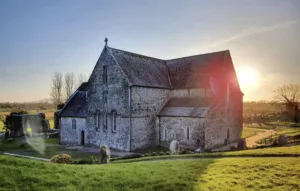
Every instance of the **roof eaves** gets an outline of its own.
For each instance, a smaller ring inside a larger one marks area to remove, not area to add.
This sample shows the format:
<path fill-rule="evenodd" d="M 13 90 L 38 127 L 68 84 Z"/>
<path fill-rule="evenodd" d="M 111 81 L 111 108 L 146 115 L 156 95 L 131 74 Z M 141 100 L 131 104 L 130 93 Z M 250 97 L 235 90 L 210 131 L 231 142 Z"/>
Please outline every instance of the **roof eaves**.
<path fill-rule="evenodd" d="M 135 87 L 142 87 L 149 88 L 164 89 L 173 89 L 170 87 L 156 86 L 145 85 L 133 84 L 130 86 Z"/>
<path fill-rule="evenodd" d="M 183 57 L 171 59 L 166 60 L 166 62 L 171 61 L 177 60 L 190 58 L 199 56 L 203 56 L 213 54 L 224 53 L 230 50 L 221 50 L 223 51 L 219 51 L 207 53 L 194 55 Z"/>
<path fill-rule="evenodd" d="M 185 116 L 171 115 L 167 115 L 161 114 L 163 115 L 158 114 L 157 116 L 162 117 L 175 117 L 179 118 L 177 117 L 190 118 L 205 118 L 205 116 L 193 116 L 195 115 Z"/>
<path fill-rule="evenodd" d="M 60 116 L 69 103 L 75 96 L 77 94 L 78 90 L 76 90 L 70 97 L 64 106 L 59 113 L 59 117 Z"/>

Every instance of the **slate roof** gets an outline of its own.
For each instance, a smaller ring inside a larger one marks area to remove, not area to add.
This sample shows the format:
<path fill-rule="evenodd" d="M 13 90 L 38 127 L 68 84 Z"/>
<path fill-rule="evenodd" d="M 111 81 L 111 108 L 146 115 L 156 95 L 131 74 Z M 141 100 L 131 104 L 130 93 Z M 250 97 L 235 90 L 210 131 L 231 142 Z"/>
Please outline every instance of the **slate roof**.
<path fill-rule="evenodd" d="M 158 116 L 164 117 L 162 116 L 175 117 L 197 117 L 204 118 L 208 110 L 208 107 L 165 107 L 159 112 Z"/>
<path fill-rule="evenodd" d="M 212 101 L 212 98 L 208 97 L 207 98 L 195 97 L 177 97 L 179 98 L 173 97 L 172 99 L 171 97 L 165 105 L 165 107 L 208 107 Z"/>
<path fill-rule="evenodd" d="M 163 116 L 192 117 L 203 117 L 205 116 L 210 105 L 212 101 L 212 98 L 208 98 L 190 97 L 183 97 L 179 98 L 170 98 L 169 100 L 158 114 L 158 116 Z"/>
<path fill-rule="evenodd" d="M 205 87 L 209 87 L 208 76 L 212 74 L 215 69 L 221 68 L 224 63 L 225 56 L 230 52 L 228 51 L 221 51 L 217 52 L 199 55 L 169 60 L 165 61 L 167 66 L 172 86 L 174 89 L 183 88 Z"/>
<path fill-rule="evenodd" d="M 70 99 L 66 105 L 63 109 L 60 114 L 60 117 L 86 117 L 87 113 L 87 102 L 86 91 L 76 91 L 72 97 Z"/>
<path fill-rule="evenodd" d="M 133 85 L 144 86 L 164 88 L 171 88 L 169 78 L 168 72 L 165 61 L 158 59 L 150 57 L 140 55 L 129 52 L 108 47 L 108 49 L 112 54 L 124 72 L 129 81 Z"/>
<path fill-rule="evenodd" d="M 111 54 L 116 60 L 121 68 L 124 72 L 131 85 L 162 88 L 174 89 L 197 88 L 209 87 L 209 76 L 216 76 L 221 83 L 226 83 L 229 79 L 229 75 L 235 82 L 237 79 L 233 64 L 232 64 L 229 50 L 191 56 L 168 60 L 164 60 L 146 56 L 133 53 L 113 48 L 107 46 L 107 48 Z M 238 83 L 234 82 L 236 90 L 240 91 Z"/>

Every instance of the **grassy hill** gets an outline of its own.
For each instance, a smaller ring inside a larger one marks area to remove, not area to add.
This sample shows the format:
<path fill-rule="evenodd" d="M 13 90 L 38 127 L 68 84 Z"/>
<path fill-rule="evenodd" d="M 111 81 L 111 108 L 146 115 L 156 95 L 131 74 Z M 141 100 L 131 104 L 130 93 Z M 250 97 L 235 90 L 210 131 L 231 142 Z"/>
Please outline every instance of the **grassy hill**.
<path fill-rule="evenodd" d="M 0 158 L 0 190 L 71 190 L 166 190 L 187 190 L 191 191 L 196 190 L 256 190 L 300 190 L 300 158 L 241 158 L 190 160 L 180 160 L 158 161 L 147 162 L 125 163 L 102 165 L 62 165 L 24 159 L 10 157 L 1 155 Z"/>

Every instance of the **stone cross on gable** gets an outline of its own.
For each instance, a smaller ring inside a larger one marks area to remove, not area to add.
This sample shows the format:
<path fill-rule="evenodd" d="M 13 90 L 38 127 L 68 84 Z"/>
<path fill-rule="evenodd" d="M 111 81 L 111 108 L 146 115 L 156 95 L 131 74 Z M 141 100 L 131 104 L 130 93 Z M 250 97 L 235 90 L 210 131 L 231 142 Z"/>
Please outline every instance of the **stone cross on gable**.
<path fill-rule="evenodd" d="M 104 41 L 105 41 L 105 46 L 107 46 L 108 39 L 106 37 Z"/>

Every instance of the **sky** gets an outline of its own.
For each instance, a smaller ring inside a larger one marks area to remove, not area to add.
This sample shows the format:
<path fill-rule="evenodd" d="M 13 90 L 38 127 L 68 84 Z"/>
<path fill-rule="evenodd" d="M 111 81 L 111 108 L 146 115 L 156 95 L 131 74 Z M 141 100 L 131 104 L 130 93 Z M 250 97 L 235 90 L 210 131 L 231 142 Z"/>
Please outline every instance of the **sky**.
<path fill-rule="evenodd" d="M 82 74 L 88 78 L 94 67 L 103 49 L 105 36 L 108 38 L 108 46 L 163 59 L 168 59 L 223 50 L 230 50 L 233 62 L 239 78 L 255 78 L 249 83 L 242 83 L 241 88 L 245 95 L 244 100 L 249 101 L 268 100 L 272 99 L 273 91 L 279 84 L 300 83 L 300 0 L 259 0 L 243 1 L 237 0 L 185 1 L 167 0 L 136 1 L 64 0 L 58 1 L 48 0 L 2 0 L 0 4 L 0 102 L 15 102 L 36 101 L 50 97 L 51 78 L 55 72 L 73 72 L 77 75 Z"/>

